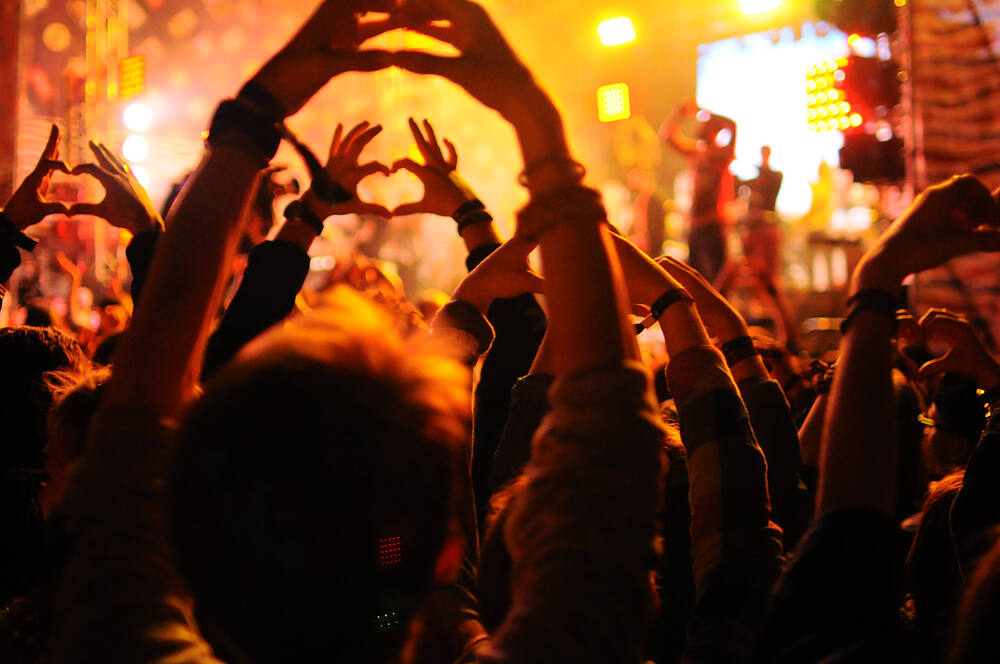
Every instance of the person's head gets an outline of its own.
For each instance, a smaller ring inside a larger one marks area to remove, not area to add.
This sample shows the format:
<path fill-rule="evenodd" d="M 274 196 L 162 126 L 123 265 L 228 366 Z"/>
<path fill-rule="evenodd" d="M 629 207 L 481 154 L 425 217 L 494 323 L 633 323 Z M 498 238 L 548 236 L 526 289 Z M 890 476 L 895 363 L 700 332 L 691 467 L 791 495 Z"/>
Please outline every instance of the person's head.
<path fill-rule="evenodd" d="M 962 580 L 955 554 L 955 545 L 951 536 L 950 511 L 953 500 L 962 486 L 965 471 L 957 471 L 932 484 L 920 514 L 920 524 L 908 555 L 906 563 L 907 586 L 915 607 L 917 631 L 926 647 L 945 650 L 952 621 L 962 590 Z"/>
<path fill-rule="evenodd" d="M 0 405 L 0 420 L 4 427 L 3 443 L 0 447 L 0 467 L 43 468 L 43 449 L 47 440 L 46 418 L 52 403 L 52 395 L 43 378 L 47 372 L 63 369 L 80 369 L 88 364 L 86 356 L 76 341 L 66 334 L 53 328 L 23 326 L 0 329 Z"/>
<path fill-rule="evenodd" d="M 48 440 L 44 448 L 45 468 L 48 474 L 48 480 L 39 498 L 44 516 L 48 517 L 61 499 L 65 490 L 68 472 L 72 464 L 83 456 L 91 419 L 96 411 L 101 392 L 111 375 L 110 367 L 99 367 L 86 370 L 65 370 L 52 372 L 46 375 L 45 380 L 54 401 L 47 418 Z"/>
<path fill-rule="evenodd" d="M 468 371 L 455 362 L 422 350 L 399 338 L 388 315 L 343 288 L 328 311 L 297 320 L 256 340 L 206 385 L 204 396 L 191 407 L 181 423 L 169 488 L 170 518 L 179 569 L 198 606 L 199 619 L 211 640 L 253 662 L 336 655 L 347 662 L 389 657 L 402 642 L 410 616 L 434 582 L 449 573 L 440 554 L 451 543 L 460 445 L 467 444 L 469 411 Z"/>
<path fill-rule="evenodd" d="M 769 167 L 769 164 L 772 152 L 771 148 L 766 145 L 761 147 L 761 166 L 765 168 Z"/>
<path fill-rule="evenodd" d="M 978 386 L 975 380 L 958 374 L 946 374 L 942 378 L 934 396 L 933 402 L 927 411 L 925 434 L 922 446 L 925 467 L 932 477 L 940 476 L 965 465 L 980 436 L 985 425 L 987 404 L 983 396 L 977 393 Z"/>

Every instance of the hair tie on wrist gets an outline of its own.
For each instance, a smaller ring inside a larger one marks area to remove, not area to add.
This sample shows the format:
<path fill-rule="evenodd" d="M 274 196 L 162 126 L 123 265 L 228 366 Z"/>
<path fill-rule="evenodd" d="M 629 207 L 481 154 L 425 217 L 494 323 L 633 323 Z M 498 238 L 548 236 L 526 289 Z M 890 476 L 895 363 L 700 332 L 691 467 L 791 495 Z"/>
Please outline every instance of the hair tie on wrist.
<path fill-rule="evenodd" d="M 898 321 L 895 314 L 899 308 L 898 298 L 889 292 L 879 289 L 862 289 L 849 298 L 847 305 L 848 312 L 841 326 L 841 334 L 845 334 L 857 313 L 865 311 L 874 311 L 886 315 L 891 321 L 894 336 L 898 331 Z"/>
<path fill-rule="evenodd" d="M 7 240 L 16 246 L 31 252 L 37 246 L 38 241 L 30 237 L 17 227 L 11 219 L 0 210 L 0 238 Z"/>
<path fill-rule="evenodd" d="M 721 345 L 721 351 L 725 358 L 727 365 L 731 368 L 739 362 L 760 355 L 760 353 L 754 344 L 753 339 L 749 336 L 742 336 L 733 339 Z"/>
<path fill-rule="evenodd" d="M 672 305 L 680 301 L 688 301 L 693 302 L 694 298 L 689 294 L 687 290 L 681 287 L 675 287 L 669 289 L 659 296 L 650 307 L 650 314 L 640 322 L 635 325 L 637 335 L 646 329 L 650 328 L 665 312 Z"/>
<path fill-rule="evenodd" d="M 297 199 L 289 204 L 284 211 L 284 215 L 286 220 L 296 219 L 310 226 L 318 235 L 322 234 L 324 227 L 324 220 L 319 217 L 313 210 L 300 199 Z"/>
<path fill-rule="evenodd" d="M 265 168 L 276 153 L 281 140 L 281 134 L 274 120 L 268 117 L 258 110 L 242 102 L 234 100 L 224 100 L 218 107 L 211 123 L 206 141 L 209 146 L 230 145 L 259 152 L 262 159 L 261 168 Z"/>
<path fill-rule="evenodd" d="M 544 167 L 550 164 L 564 164 L 568 165 L 571 172 L 570 176 L 573 182 L 577 184 L 583 181 L 586 174 L 586 170 L 584 166 L 570 157 L 568 154 L 551 154 L 539 158 L 527 165 L 523 171 L 518 175 L 518 182 L 521 186 L 528 187 L 531 176 Z"/>
<path fill-rule="evenodd" d="M 540 236 L 562 223 L 582 224 L 599 224 L 606 221 L 607 215 L 603 205 L 601 194 L 596 190 L 578 185 L 575 185 L 547 191 L 534 196 L 517 214 L 517 236 L 530 241 L 537 241 Z"/>

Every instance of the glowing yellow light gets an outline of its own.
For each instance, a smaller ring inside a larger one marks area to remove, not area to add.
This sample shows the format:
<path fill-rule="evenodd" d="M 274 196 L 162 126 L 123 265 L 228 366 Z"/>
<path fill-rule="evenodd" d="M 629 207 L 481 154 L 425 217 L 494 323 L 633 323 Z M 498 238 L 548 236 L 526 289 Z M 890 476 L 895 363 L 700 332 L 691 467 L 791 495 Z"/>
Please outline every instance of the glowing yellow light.
<path fill-rule="evenodd" d="M 624 44 L 632 42 L 636 37 L 634 27 L 630 19 L 626 17 L 618 17 L 601 22 L 597 28 L 601 43 L 606 46 L 612 46 Z"/>
<path fill-rule="evenodd" d="M 826 118 L 828 114 L 828 112 L 826 107 L 820 107 L 817 112 L 820 118 Z"/>
<path fill-rule="evenodd" d="M 902 7 L 906 6 L 906 0 L 894 0 L 894 4 L 898 7 Z"/>
<path fill-rule="evenodd" d="M 862 118 L 860 114 L 856 113 L 850 116 L 850 120 L 851 126 L 856 127 L 860 126 L 862 123 Z"/>
<path fill-rule="evenodd" d="M 830 115 L 837 115 L 839 112 L 839 108 L 837 104 L 831 104 L 827 107 Z"/>
<path fill-rule="evenodd" d="M 815 109 L 808 109 L 807 112 L 807 119 L 810 120 L 815 120 L 817 113 Z"/>
<path fill-rule="evenodd" d="M 835 101 L 839 98 L 839 93 L 835 90 L 831 90 L 827 93 L 827 99 L 831 101 Z"/>
<path fill-rule="evenodd" d="M 808 80 L 806 84 L 806 90 L 810 92 L 816 89 L 816 85 L 815 81 L 811 80 Z"/>
<path fill-rule="evenodd" d="M 821 92 L 816 95 L 816 99 L 821 103 L 825 103 L 827 100 L 827 95 L 825 92 Z"/>
<path fill-rule="evenodd" d="M 817 75 L 818 74 L 825 74 L 827 70 L 825 65 L 824 64 L 820 64 L 815 67 Z"/>
<path fill-rule="evenodd" d="M 839 67 L 843 67 L 847 66 L 848 62 L 848 58 L 844 57 L 840 57 L 836 61 Z"/>
<path fill-rule="evenodd" d="M 846 129 L 850 126 L 850 122 L 848 118 L 844 117 L 842 117 L 839 121 L 839 127 L 842 129 Z"/>
<path fill-rule="evenodd" d="M 626 83 L 617 83 L 599 87 L 597 91 L 598 109 L 599 120 L 603 122 L 611 122 L 630 118 L 630 109 L 629 90 Z"/>
<path fill-rule="evenodd" d="M 741 10 L 744 14 L 755 14 L 775 10 L 780 4 L 780 0 L 740 0 L 739 3 Z"/>
<path fill-rule="evenodd" d="M 841 102 L 839 105 L 839 109 L 840 113 L 845 114 L 849 113 L 851 110 L 851 105 L 847 102 Z"/>
<path fill-rule="evenodd" d="M 838 69 L 838 64 L 835 60 L 831 60 L 826 63 L 826 64 L 828 71 L 832 72 Z"/>
<path fill-rule="evenodd" d="M 848 38 L 848 41 L 849 45 L 853 46 L 854 42 L 855 42 L 860 39 L 861 39 L 860 35 L 856 33 L 852 33 Z"/>
<path fill-rule="evenodd" d="M 816 95 L 815 95 L 809 94 L 811 95 L 807 95 L 807 105 L 812 106 L 816 104 L 817 99 Z"/>
<path fill-rule="evenodd" d="M 820 89 L 824 89 L 829 86 L 829 82 L 826 78 L 822 78 L 817 81 L 817 84 Z"/>
<path fill-rule="evenodd" d="M 827 123 L 825 121 L 821 121 L 817 123 L 817 130 L 821 132 L 826 131 L 827 127 Z"/>
<path fill-rule="evenodd" d="M 808 127 L 811 131 L 817 131 L 817 128 L 816 123 L 809 122 Z"/>

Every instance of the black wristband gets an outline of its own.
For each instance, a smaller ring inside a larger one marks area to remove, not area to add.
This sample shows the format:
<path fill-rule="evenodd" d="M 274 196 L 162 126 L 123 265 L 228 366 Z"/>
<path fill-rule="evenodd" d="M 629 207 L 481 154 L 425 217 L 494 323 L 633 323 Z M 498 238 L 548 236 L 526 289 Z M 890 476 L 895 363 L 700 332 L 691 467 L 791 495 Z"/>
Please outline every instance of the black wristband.
<path fill-rule="evenodd" d="M 31 251 L 37 246 L 38 242 L 21 231 L 7 215 L 0 211 L 0 237 L 27 251 Z"/>
<path fill-rule="evenodd" d="M 220 104 L 212 120 L 206 141 L 211 147 L 228 143 L 230 139 L 225 135 L 235 132 L 249 139 L 249 144 L 261 154 L 263 167 L 267 165 L 276 153 L 281 140 L 281 134 L 275 122 L 254 108 L 235 100 L 226 100 Z"/>
<path fill-rule="evenodd" d="M 322 234 L 324 227 L 324 220 L 319 217 L 312 209 L 301 200 L 295 200 L 286 207 L 284 213 L 286 220 L 292 219 L 296 219 L 308 225 L 316 231 L 317 235 Z"/>
<path fill-rule="evenodd" d="M 650 307 L 651 315 L 653 318 L 658 320 L 670 306 L 681 300 L 695 301 L 685 288 L 671 288 L 658 297 Z"/>
<path fill-rule="evenodd" d="M 761 355 L 750 336 L 742 336 L 730 340 L 721 345 L 721 349 L 726 361 L 727 365 L 731 368 L 739 362 L 752 357 Z"/>
<path fill-rule="evenodd" d="M 464 216 L 474 211 L 485 210 L 485 205 L 480 199 L 472 199 L 459 206 L 451 216 L 457 222 L 461 223 Z"/>
<path fill-rule="evenodd" d="M 481 223 L 488 223 L 493 221 L 493 217 L 489 213 L 484 210 L 475 210 L 465 214 L 456 227 L 459 234 L 461 236 L 464 229 L 469 226 Z"/>
<path fill-rule="evenodd" d="M 891 321 L 894 336 L 898 331 L 898 322 L 895 314 L 900 307 L 897 297 L 886 291 L 878 289 L 863 289 L 854 294 L 847 302 L 847 315 L 841 326 L 841 333 L 845 334 L 855 315 L 863 311 L 873 311 L 882 313 L 888 317 Z"/>
<path fill-rule="evenodd" d="M 237 99 L 243 100 L 256 107 L 271 118 L 276 122 L 281 122 L 287 116 L 287 112 L 282 103 L 275 98 L 268 90 L 252 79 L 244 85 L 237 95 Z"/>

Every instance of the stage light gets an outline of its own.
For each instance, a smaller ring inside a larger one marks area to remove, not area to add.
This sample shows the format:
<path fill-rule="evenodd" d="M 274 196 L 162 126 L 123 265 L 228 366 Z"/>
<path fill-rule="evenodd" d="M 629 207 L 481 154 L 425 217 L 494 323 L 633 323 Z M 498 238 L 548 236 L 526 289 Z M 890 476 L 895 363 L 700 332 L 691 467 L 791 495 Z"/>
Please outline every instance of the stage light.
<path fill-rule="evenodd" d="M 148 188 L 150 183 L 150 178 L 148 172 L 143 168 L 139 166 L 130 166 L 131 170 L 138 181 L 143 187 Z"/>
<path fill-rule="evenodd" d="M 597 91 L 598 109 L 598 117 L 601 122 L 610 122 L 627 119 L 631 116 L 630 109 L 629 90 L 626 83 L 617 83 L 599 87 Z"/>
<path fill-rule="evenodd" d="M 863 121 L 862 115 L 856 113 L 850 116 L 850 122 L 852 127 L 857 127 L 861 125 Z"/>
<path fill-rule="evenodd" d="M 830 115 L 837 115 L 839 112 L 839 106 L 836 104 L 831 104 L 827 107 Z"/>
<path fill-rule="evenodd" d="M 815 95 L 809 94 L 811 95 L 807 95 L 807 103 L 810 107 L 811 106 L 815 105 L 817 101 L 817 95 Z"/>
<path fill-rule="evenodd" d="M 834 77 L 835 81 L 842 81 L 845 79 L 846 75 L 843 70 L 839 70 L 834 73 Z"/>
<path fill-rule="evenodd" d="M 147 130 L 151 126 L 152 118 L 152 112 L 146 105 L 136 102 L 128 105 L 123 112 L 123 122 L 128 129 L 135 132 L 141 132 Z"/>
<path fill-rule="evenodd" d="M 778 8 L 780 4 L 780 0 L 740 0 L 739 4 L 742 12 L 748 15 L 771 11 Z"/>
<path fill-rule="evenodd" d="M 882 142 L 886 142 L 892 139 L 894 135 L 892 128 L 888 123 L 881 123 L 875 132 L 874 135 L 877 141 Z"/>
<path fill-rule="evenodd" d="M 839 121 L 839 125 L 840 129 L 846 129 L 850 127 L 850 121 L 849 119 L 845 117 L 841 117 Z"/>
<path fill-rule="evenodd" d="M 827 101 L 827 95 L 825 92 L 821 92 L 816 95 L 817 102 L 824 103 Z"/>
<path fill-rule="evenodd" d="M 811 108 L 807 110 L 807 119 L 811 121 L 815 119 L 817 114 L 816 110 L 812 108 Z"/>
<path fill-rule="evenodd" d="M 826 131 L 827 127 L 827 125 L 826 121 L 821 121 L 817 123 L 817 130 L 821 132 Z"/>
<path fill-rule="evenodd" d="M 122 144 L 122 153 L 126 160 L 130 162 L 141 162 L 149 155 L 149 143 L 145 137 L 134 134 L 127 137 Z"/>
<path fill-rule="evenodd" d="M 120 84 L 119 89 L 120 99 L 125 100 L 137 96 L 143 93 L 145 89 L 145 83 L 146 63 L 144 55 L 135 55 L 122 60 L 119 69 Z"/>
<path fill-rule="evenodd" d="M 606 46 L 614 46 L 629 43 L 635 40 L 636 36 L 633 25 L 630 19 L 626 17 L 618 17 L 601 22 L 598 26 L 597 30 L 602 44 Z"/>
<path fill-rule="evenodd" d="M 851 105 L 847 102 L 841 102 L 839 105 L 839 110 L 841 114 L 848 114 L 851 110 Z"/>
<path fill-rule="evenodd" d="M 819 117 L 824 118 L 826 118 L 828 114 L 828 111 L 826 107 L 820 107 L 817 112 L 818 112 Z"/>
<path fill-rule="evenodd" d="M 811 80 L 807 80 L 806 86 L 806 90 L 810 92 L 814 91 L 816 87 L 816 85 L 815 81 Z"/>
<path fill-rule="evenodd" d="M 837 90 L 830 90 L 827 94 L 827 99 L 831 101 L 835 101 L 839 98 L 839 94 Z"/>

